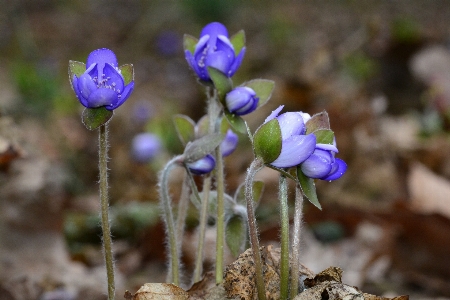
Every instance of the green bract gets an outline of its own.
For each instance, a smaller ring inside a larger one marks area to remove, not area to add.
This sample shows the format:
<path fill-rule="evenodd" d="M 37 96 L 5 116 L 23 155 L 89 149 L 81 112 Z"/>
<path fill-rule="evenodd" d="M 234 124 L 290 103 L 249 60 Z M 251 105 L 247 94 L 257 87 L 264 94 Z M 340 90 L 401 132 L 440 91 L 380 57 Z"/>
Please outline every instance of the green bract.
<path fill-rule="evenodd" d="M 254 135 L 253 140 L 253 145 L 256 157 L 261 158 L 263 162 L 267 164 L 272 162 L 277 159 L 281 152 L 282 142 L 281 128 L 277 119 L 273 119 L 259 127 Z"/>

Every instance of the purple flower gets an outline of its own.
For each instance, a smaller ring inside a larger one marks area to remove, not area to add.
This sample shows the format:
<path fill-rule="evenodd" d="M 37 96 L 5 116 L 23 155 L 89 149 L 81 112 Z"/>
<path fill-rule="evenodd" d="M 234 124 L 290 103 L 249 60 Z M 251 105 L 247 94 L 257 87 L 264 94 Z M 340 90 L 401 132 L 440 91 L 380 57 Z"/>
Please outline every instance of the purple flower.
<path fill-rule="evenodd" d="M 347 170 L 347 166 L 345 162 L 339 158 L 335 158 L 335 153 L 339 152 L 337 150 L 335 143 L 333 145 L 327 144 L 317 144 L 313 154 L 300 165 L 302 172 L 308 177 L 316 179 L 329 180 L 327 181 L 335 180 L 341 177 Z"/>
<path fill-rule="evenodd" d="M 149 133 L 140 133 L 135 136 L 132 141 L 132 146 L 131 153 L 134 160 L 141 163 L 147 163 L 159 153 L 161 148 L 161 144 L 159 139 L 156 135 Z"/>
<path fill-rule="evenodd" d="M 214 169 L 215 165 L 215 160 L 213 156 L 208 154 L 204 157 L 196 161 L 191 163 L 187 163 L 186 165 L 193 174 L 199 175 L 206 174 L 210 172 Z"/>
<path fill-rule="evenodd" d="M 208 73 L 207 67 L 213 67 L 219 70 L 228 77 L 233 76 L 241 64 L 245 53 L 245 46 L 236 57 L 234 48 L 229 39 L 228 32 L 226 28 L 222 23 L 214 22 L 205 26 L 201 32 L 200 37 L 195 47 L 194 53 L 192 53 L 188 50 L 185 50 L 185 56 L 187 61 L 190 66 L 196 73 L 201 80 L 207 81 L 211 81 L 210 77 Z"/>
<path fill-rule="evenodd" d="M 221 148 L 221 152 L 224 157 L 229 155 L 236 149 L 238 142 L 238 135 L 235 133 L 230 129 L 229 128 L 225 136 L 225 137 L 220 146 Z"/>
<path fill-rule="evenodd" d="M 301 112 L 287 112 L 278 116 L 279 112 L 283 109 L 284 106 L 280 106 L 279 108 L 272 112 L 270 116 L 264 121 L 266 123 L 274 119 L 278 120 L 280 126 L 282 143 L 281 151 L 278 157 L 273 161 L 269 163 L 275 167 L 284 168 L 289 168 L 298 165 L 304 161 L 314 152 L 316 145 L 316 137 L 312 134 L 305 135 L 306 131 L 305 122 L 303 117 L 308 115 Z"/>
<path fill-rule="evenodd" d="M 129 84 L 125 85 L 123 77 L 118 67 L 117 59 L 114 53 L 109 49 L 104 48 L 93 51 L 88 55 L 86 66 L 86 70 L 79 78 L 75 75 L 71 78 L 73 90 L 75 91 L 77 97 L 82 105 L 88 108 L 96 108 L 104 106 L 107 110 L 114 110 L 125 102 L 132 92 L 134 87 L 134 81 L 131 81 Z"/>
<path fill-rule="evenodd" d="M 237 87 L 228 93 L 225 98 L 226 105 L 229 111 L 237 115 L 244 115 L 249 113 L 253 111 L 257 108 L 259 97 L 257 97 L 256 92 L 252 89 L 248 87 Z"/>

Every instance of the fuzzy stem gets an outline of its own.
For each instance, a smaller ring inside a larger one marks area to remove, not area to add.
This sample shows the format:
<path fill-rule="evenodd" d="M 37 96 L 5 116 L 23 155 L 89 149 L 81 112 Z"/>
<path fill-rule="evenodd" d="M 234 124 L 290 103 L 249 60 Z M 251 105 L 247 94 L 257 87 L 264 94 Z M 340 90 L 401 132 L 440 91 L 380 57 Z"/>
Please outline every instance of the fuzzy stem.
<path fill-rule="evenodd" d="M 279 184 L 279 194 L 280 208 L 281 230 L 281 248 L 280 271 L 280 299 L 284 300 L 288 299 L 289 285 L 289 224 L 288 203 L 288 199 L 287 191 L 288 189 L 286 176 L 280 173 Z"/>
<path fill-rule="evenodd" d="M 160 194 L 161 202 L 164 214 L 164 218 L 163 218 L 166 228 L 168 236 L 168 248 L 171 277 L 171 282 L 178 286 L 180 283 L 179 279 L 180 275 L 179 267 L 180 259 L 175 230 L 175 224 L 172 212 L 171 202 L 171 198 L 169 194 L 168 182 L 169 174 L 173 167 L 181 161 L 182 157 L 178 156 L 168 162 L 164 168 L 161 175 L 160 180 Z"/>
<path fill-rule="evenodd" d="M 247 207 L 248 220 L 250 240 L 251 245 L 252 249 L 254 262 L 255 266 L 255 274 L 257 287 L 258 297 L 259 300 L 266 300 L 265 291 L 265 287 L 263 275 L 262 264 L 262 260 L 260 251 L 259 247 L 258 234 L 254 209 L 253 204 L 254 204 L 253 195 L 253 183 L 256 173 L 264 167 L 263 161 L 257 158 L 251 164 L 247 171 L 247 175 L 245 181 L 245 195 Z"/>
<path fill-rule="evenodd" d="M 201 202 L 200 222 L 199 226 L 200 230 L 198 238 L 198 244 L 195 265 L 193 283 L 197 282 L 201 279 L 201 275 L 203 271 L 203 263 L 204 247 L 204 243 L 207 221 L 208 212 L 209 196 L 211 184 L 211 175 L 208 175 L 203 182 L 203 198 Z"/>
<path fill-rule="evenodd" d="M 290 294 L 292 300 L 298 293 L 299 276 L 300 262 L 300 249 L 301 227 L 302 219 L 303 199 L 303 195 L 301 190 L 298 184 L 296 184 L 295 195 L 294 221 L 293 230 L 292 253 L 292 258 L 291 281 L 291 287 Z"/>
<path fill-rule="evenodd" d="M 217 201 L 217 225 L 216 256 L 216 284 L 221 283 L 223 280 L 224 254 L 225 221 L 224 196 L 224 174 L 223 159 L 220 147 L 221 146 L 217 147 L 215 152 L 216 156 L 216 179 Z"/>
<path fill-rule="evenodd" d="M 107 170 L 108 150 L 108 137 L 107 124 L 105 124 L 100 126 L 99 131 L 99 187 L 101 207 L 101 221 L 104 256 L 106 268 L 108 289 L 108 300 L 113 300 L 115 295 L 114 266 L 112 248 L 112 242 L 108 212 L 109 208 L 108 197 L 108 174 Z"/>
<path fill-rule="evenodd" d="M 180 197 L 178 204 L 178 208 L 176 224 L 176 233 L 177 239 L 178 241 L 182 241 L 183 237 L 186 217 L 188 208 L 190 192 L 189 179 L 188 174 L 185 174 L 185 175 L 182 186 Z"/>

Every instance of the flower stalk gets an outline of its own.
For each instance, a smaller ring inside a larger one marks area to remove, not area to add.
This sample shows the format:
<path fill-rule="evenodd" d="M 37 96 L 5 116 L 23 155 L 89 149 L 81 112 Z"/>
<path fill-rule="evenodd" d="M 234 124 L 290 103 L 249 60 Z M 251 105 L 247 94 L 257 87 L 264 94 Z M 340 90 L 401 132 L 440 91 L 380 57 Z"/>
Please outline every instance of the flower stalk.
<path fill-rule="evenodd" d="M 292 252 L 291 273 L 290 296 L 292 300 L 298 293 L 299 278 L 300 260 L 300 243 L 301 233 L 303 202 L 303 196 L 302 191 L 298 183 L 297 185 L 296 183 L 295 194 L 294 220 L 293 229 Z"/>
<path fill-rule="evenodd" d="M 259 246 L 258 233 L 254 209 L 253 192 L 253 183 L 256 173 L 264 167 L 264 164 L 262 160 L 257 157 L 251 164 L 247 171 L 245 182 L 245 194 L 247 209 L 249 231 L 250 239 L 255 267 L 255 272 L 257 288 L 258 298 L 260 300 L 266 300 L 262 264 L 262 260 L 260 251 Z"/>
<path fill-rule="evenodd" d="M 99 187 L 101 210 L 101 223 L 102 231 L 103 249 L 107 275 L 108 295 L 108 300 L 113 300 L 115 295 L 115 290 L 114 267 L 112 248 L 112 242 L 109 219 L 108 186 L 108 174 L 107 170 L 108 150 L 108 135 L 107 124 L 99 126 Z"/>
<path fill-rule="evenodd" d="M 279 193 L 280 209 L 281 231 L 281 248 L 280 271 L 280 299 L 284 300 L 288 299 L 289 285 L 289 225 L 288 202 L 288 197 L 287 190 L 288 192 L 287 180 L 286 176 L 280 173 L 279 182 Z"/>

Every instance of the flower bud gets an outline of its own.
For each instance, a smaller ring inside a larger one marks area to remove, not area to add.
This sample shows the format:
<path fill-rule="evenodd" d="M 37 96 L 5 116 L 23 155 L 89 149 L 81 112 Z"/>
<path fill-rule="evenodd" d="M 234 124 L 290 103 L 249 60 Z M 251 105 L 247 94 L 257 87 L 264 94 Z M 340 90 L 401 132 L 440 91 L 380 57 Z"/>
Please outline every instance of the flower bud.
<path fill-rule="evenodd" d="M 215 161 L 214 157 L 208 154 L 204 157 L 196 161 L 191 163 L 187 163 L 186 165 L 193 174 L 199 175 L 206 174 L 210 172 L 214 169 L 215 165 Z"/>
<path fill-rule="evenodd" d="M 226 28 L 222 23 L 214 22 L 205 26 L 201 32 L 200 38 L 195 46 L 195 49 L 193 53 L 186 49 L 185 50 L 185 55 L 187 62 L 201 80 L 206 81 L 211 81 L 207 68 L 212 67 L 218 69 L 228 77 L 232 77 L 240 66 L 245 53 L 245 46 L 236 57 L 234 48 L 229 39 L 228 32 Z"/>
<path fill-rule="evenodd" d="M 223 156 L 225 157 L 229 155 L 236 149 L 238 142 L 238 136 L 230 129 L 229 128 L 225 136 L 225 137 L 220 146 L 222 155 Z"/>
<path fill-rule="evenodd" d="M 259 99 L 256 95 L 256 92 L 252 89 L 248 87 L 237 87 L 228 93 L 225 98 L 226 105 L 229 111 L 237 115 L 244 115 L 249 113 L 253 111 L 257 108 Z"/>
<path fill-rule="evenodd" d="M 149 133 L 142 133 L 135 136 L 132 141 L 132 146 L 131 153 L 134 160 L 140 163 L 147 163 L 159 153 L 161 148 L 161 144 L 159 139 L 156 135 Z"/>
<path fill-rule="evenodd" d="M 119 70 L 116 56 L 111 50 L 105 48 L 92 51 L 89 55 L 86 64 L 86 71 L 80 75 L 73 74 L 71 80 L 72 87 L 77 97 L 82 105 L 88 108 L 96 108 L 104 106 L 108 110 L 114 110 L 125 102 L 131 94 L 134 88 L 134 80 L 126 84 L 120 70 Z"/>

